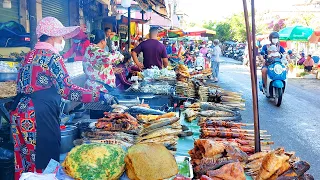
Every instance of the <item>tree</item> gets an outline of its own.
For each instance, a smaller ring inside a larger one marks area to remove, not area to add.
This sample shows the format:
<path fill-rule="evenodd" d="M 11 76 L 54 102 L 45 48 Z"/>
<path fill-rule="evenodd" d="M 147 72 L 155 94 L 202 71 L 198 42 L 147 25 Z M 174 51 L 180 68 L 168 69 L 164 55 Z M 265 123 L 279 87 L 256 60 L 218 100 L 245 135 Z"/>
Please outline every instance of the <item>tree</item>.
<path fill-rule="evenodd" d="M 237 13 L 239 14 L 234 14 L 226 21 L 229 21 L 230 26 L 232 33 L 233 38 L 232 39 L 239 42 L 244 42 L 246 39 L 246 27 L 244 22 L 245 22 L 243 13 Z"/>
<path fill-rule="evenodd" d="M 232 36 L 231 27 L 229 23 L 225 22 L 220 22 L 216 25 L 215 29 L 216 33 L 215 39 L 216 38 L 223 42 L 224 41 L 233 40 Z"/>

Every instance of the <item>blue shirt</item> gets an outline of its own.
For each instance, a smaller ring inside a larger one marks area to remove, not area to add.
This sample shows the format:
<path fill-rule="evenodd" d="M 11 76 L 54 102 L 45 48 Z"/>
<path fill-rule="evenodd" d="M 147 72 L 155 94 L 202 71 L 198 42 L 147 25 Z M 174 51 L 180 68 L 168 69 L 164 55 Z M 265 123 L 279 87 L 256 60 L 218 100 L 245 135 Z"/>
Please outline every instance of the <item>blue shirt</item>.
<path fill-rule="evenodd" d="M 166 49 L 167 54 L 172 54 L 172 47 L 171 46 L 167 46 Z"/>

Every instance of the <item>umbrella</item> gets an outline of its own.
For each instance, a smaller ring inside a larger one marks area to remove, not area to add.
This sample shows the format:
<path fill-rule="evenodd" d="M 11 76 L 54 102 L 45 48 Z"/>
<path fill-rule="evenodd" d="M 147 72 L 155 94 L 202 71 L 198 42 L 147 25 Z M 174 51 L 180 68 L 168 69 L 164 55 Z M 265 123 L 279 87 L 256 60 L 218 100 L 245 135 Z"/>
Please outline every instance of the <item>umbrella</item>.
<path fill-rule="evenodd" d="M 186 30 L 185 31 L 188 36 L 195 36 L 210 35 L 215 35 L 216 33 L 215 31 L 206 29 L 204 28 L 203 28 L 194 27 L 190 28 Z"/>
<path fill-rule="evenodd" d="M 295 26 L 291 27 L 287 27 L 279 31 L 280 40 L 291 41 L 308 41 L 310 36 L 312 35 L 313 31 L 313 29 L 309 27 L 301 26 Z"/>

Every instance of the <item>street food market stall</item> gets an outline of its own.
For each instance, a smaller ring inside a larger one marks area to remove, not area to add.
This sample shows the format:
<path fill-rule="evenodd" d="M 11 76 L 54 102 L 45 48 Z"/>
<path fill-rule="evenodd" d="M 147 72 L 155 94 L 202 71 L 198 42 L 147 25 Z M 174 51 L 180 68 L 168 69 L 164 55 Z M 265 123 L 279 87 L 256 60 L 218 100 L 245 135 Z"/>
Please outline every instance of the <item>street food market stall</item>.
<path fill-rule="evenodd" d="M 306 173 L 310 167 L 308 163 L 300 159 L 292 152 L 288 152 L 283 148 L 272 149 L 272 136 L 265 130 L 260 130 L 259 125 L 257 102 L 256 79 L 253 62 L 251 65 L 255 123 L 251 124 L 241 122 L 241 112 L 245 107 L 245 103 L 240 93 L 227 91 L 209 81 L 207 77 L 212 73 L 206 70 L 198 71 L 179 64 L 174 67 L 166 69 L 153 68 L 145 70 L 133 77 L 134 85 L 128 90 L 122 93 L 112 94 L 118 97 L 120 103 L 104 109 L 103 115 L 95 119 L 77 119 L 61 125 L 61 136 L 62 141 L 61 158 L 62 164 L 51 161 L 44 174 L 23 174 L 45 179 L 92 179 L 141 179 L 145 180 L 164 179 L 257 179 L 298 178 L 311 179 L 312 176 Z M 251 42 L 246 1 L 244 2 L 248 41 Z M 253 61 L 254 55 L 251 51 L 249 60 Z M 16 94 L 7 94 L 7 98 L 12 98 Z"/>

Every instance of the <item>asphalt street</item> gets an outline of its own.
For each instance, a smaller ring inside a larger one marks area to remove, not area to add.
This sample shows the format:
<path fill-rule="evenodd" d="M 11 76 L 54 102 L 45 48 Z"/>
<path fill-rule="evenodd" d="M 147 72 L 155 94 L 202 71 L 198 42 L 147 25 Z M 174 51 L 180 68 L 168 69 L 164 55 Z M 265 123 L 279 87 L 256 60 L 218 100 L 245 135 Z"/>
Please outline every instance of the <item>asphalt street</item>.
<path fill-rule="evenodd" d="M 284 94 L 283 101 L 281 107 L 277 107 L 271 102 L 259 91 L 259 106 L 260 128 L 268 131 L 268 134 L 272 134 L 272 139 L 275 143 L 274 148 L 280 147 L 284 147 L 286 151 L 295 151 L 297 156 L 311 164 L 311 168 L 309 171 L 316 179 L 320 179 L 320 104 L 320 80 L 312 79 L 288 79 L 288 85 Z M 246 101 L 246 110 L 242 112 L 243 122 L 249 123 L 253 123 L 251 84 L 250 73 L 248 68 L 243 66 L 238 62 L 227 58 L 223 58 L 224 62 L 221 62 L 219 84 L 222 88 L 242 93 L 243 97 Z M 261 78 L 260 73 L 258 70 L 258 82 Z"/>

